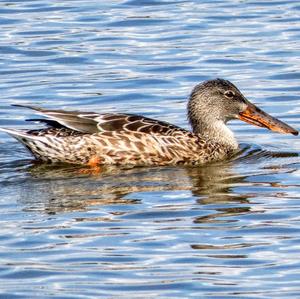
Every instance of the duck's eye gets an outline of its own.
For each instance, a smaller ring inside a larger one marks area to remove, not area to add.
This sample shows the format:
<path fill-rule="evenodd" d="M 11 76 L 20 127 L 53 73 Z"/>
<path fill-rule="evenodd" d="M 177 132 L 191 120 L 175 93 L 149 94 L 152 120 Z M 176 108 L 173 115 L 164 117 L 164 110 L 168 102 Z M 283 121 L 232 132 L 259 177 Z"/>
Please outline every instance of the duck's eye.
<path fill-rule="evenodd" d="M 235 95 L 235 93 L 233 91 L 229 90 L 225 92 L 224 95 L 228 98 L 232 99 Z"/>

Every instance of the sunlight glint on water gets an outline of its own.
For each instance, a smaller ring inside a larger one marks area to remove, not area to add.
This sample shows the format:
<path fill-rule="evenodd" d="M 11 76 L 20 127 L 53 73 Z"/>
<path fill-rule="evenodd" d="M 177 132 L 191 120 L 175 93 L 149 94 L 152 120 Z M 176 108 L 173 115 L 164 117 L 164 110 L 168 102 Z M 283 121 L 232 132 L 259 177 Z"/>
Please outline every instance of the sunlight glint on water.
<path fill-rule="evenodd" d="M 0 207 L 1 211 L 0 256 L 0 295 L 4 298 L 168 298 L 172 297 L 221 298 L 294 298 L 300 297 L 299 276 L 299 249 L 300 243 L 299 208 L 299 153 L 300 143 L 297 137 L 280 135 L 239 122 L 230 124 L 241 144 L 241 152 L 230 161 L 199 168 L 166 167 L 148 168 L 122 168 L 109 167 L 99 176 L 78 175 L 78 167 L 60 167 L 53 165 L 34 165 L 30 155 L 14 139 L 0 133 Z M 31 127 L 23 120 L 33 116 L 30 111 L 9 106 L 15 103 L 89 111 L 118 111 L 136 113 L 164 120 L 188 128 L 185 109 L 187 96 L 194 85 L 204 80 L 217 77 L 229 79 L 237 85 L 247 97 L 268 112 L 299 128 L 300 103 L 298 97 L 300 89 L 299 20 L 300 4 L 296 1 L 115 1 L 2 1 L 0 8 L 0 92 L 0 127 Z"/>

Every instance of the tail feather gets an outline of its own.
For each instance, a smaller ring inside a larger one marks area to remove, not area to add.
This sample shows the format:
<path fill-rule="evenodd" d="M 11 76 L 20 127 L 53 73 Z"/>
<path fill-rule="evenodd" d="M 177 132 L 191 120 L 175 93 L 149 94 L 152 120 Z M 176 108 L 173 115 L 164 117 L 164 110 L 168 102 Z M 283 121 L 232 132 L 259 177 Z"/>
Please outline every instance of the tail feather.
<path fill-rule="evenodd" d="M 41 112 L 43 111 L 43 109 L 39 107 L 30 105 L 18 104 L 13 104 L 10 106 L 19 107 L 25 108 Z"/>
<path fill-rule="evenodd" d="M 0 131 L 7 133 L 16 139 L 26 147 L 36 159 L 46 161 L 58 162 L 61 160 L 57 157 L 58 153 L 58 152 L 56 148 L 50 147 L 49 145 L 44 138 L 44 137 L 33 135 L 29 133 L 26 131 L 11 129 L 4 128 L 0 128 Z"/>
<path fill-rule="evenodd" d="M 27 131 L 21 130 L 12 129 L 8 128 L 1 128 L 0 126 L 0 131 L 7 133 L 13 137 L 17 139 L 22 142 L 22 139 L 30 140 L 34 139 L 38 139 L 38 136 L 32 135 L 27 133 Z"/>

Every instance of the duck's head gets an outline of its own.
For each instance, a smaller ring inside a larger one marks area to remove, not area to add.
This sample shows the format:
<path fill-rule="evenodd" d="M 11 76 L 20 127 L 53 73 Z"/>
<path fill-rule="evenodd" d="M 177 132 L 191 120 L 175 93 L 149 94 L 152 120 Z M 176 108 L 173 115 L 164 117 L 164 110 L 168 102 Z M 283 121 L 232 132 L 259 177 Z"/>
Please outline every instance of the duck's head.
<path fill-rule="evenodd" d="M 238 88 L 228 81 L 223 79 L 216 79 L 207 81 L 196 86 L 192 91 L 188 105 L 188 117 L 195 133 L 208 135 L 220 139 L 227 137 L 222 135 L 228 135 L 230 131 L 225 125 L 228 120 L 239 119 L 256 126 L 263 127 L 276 132 L 285 133 L 289 133 L 294 135 L 298 135 L 298 131 L 281 121 L 273 117 L 260 109 L 245 98 Z M 232 136 L 227 136 L 229 138 Z"/>

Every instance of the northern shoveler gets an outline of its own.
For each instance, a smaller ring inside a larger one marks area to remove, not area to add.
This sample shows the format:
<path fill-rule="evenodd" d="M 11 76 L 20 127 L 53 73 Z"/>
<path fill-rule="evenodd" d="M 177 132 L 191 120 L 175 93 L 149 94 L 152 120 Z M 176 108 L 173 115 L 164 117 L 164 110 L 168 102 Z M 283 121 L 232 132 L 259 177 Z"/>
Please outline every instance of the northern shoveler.
<path fill-rule="evenodd" d="M 277 119 L 269 115 L 248 101 L 238 89 L 231 82 L 221 79 L 215 79 L 199 84 L 193 89 L 188 102 L 188 118 L 192 128 L 192 132 L 165 122 L 133 114 L 116 114 L 108 113 L 102 114 L 82 112 L 73 112 L 58 110 L 51 110 L 22 105 L 14 105 L 32 109 L 47 117 L 46 119 L 32 119 L 46 124 L 47 128 L 31 130 L 17 130 L 4 128 L 0 130 L 8 133 L 24 144 L 38 160 L 53 162 L 62 162 L 93 165 L 101 164 L 132 165 L 174 165 L 178 164 L 191 165 L 199 165 L 228 158 L 238 150 L 238 144 L 232 132 L 225 124 L 230 120 L 239 119 L 254 125 L 267 128 L 277 132 L 298 135 L 298 131 Z"/>

